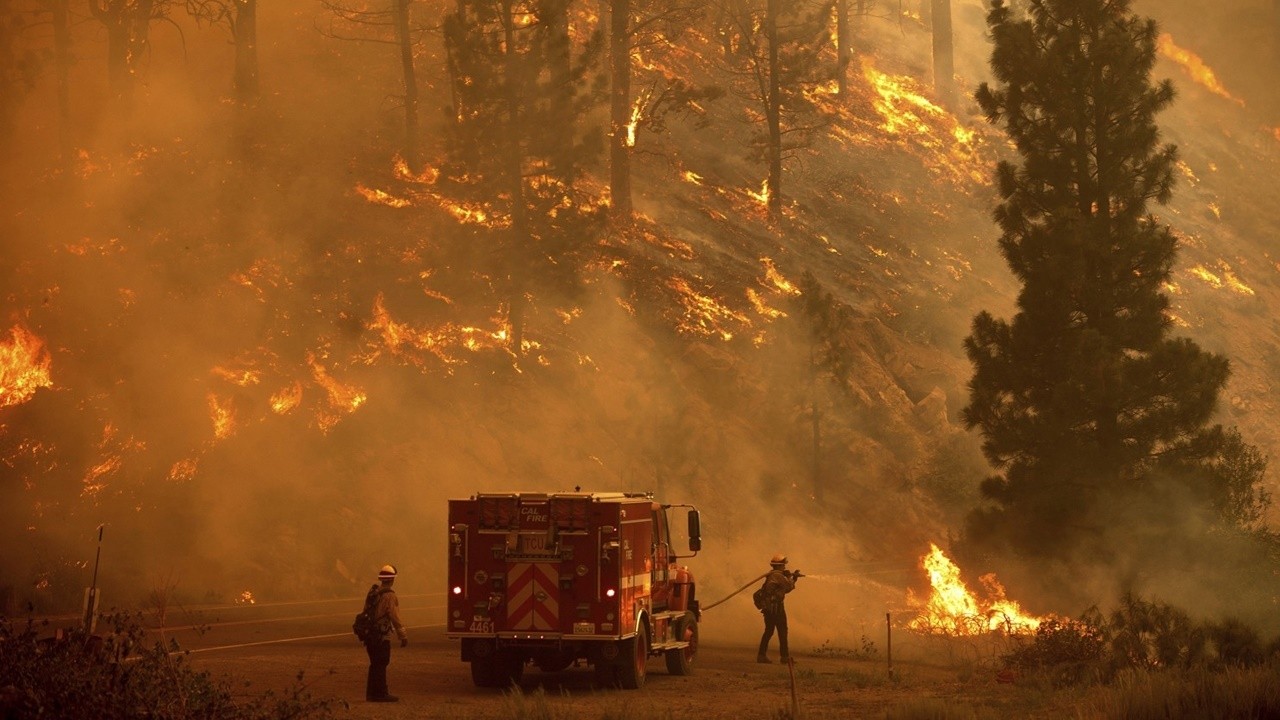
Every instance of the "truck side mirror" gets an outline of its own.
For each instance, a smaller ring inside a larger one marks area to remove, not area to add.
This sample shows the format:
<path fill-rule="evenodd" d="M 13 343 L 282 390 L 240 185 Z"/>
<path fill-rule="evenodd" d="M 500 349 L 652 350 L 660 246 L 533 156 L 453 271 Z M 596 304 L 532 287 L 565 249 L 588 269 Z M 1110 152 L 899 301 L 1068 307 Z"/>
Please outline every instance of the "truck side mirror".
<path fill-rule="evenodd" d="M 700 527 L 700 520 L 698 511 L 692 508 L 687 515 L 688 525 L 689 549 L 695 553 L 701 550 Z"/>

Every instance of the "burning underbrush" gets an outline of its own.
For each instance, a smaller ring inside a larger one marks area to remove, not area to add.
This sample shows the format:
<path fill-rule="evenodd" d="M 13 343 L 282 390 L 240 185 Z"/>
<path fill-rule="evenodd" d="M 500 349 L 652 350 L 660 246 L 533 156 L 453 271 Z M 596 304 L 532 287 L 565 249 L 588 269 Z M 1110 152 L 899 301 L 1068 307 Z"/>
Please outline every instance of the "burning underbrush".
<path fill-rule="evenodd" d="M 1028 677 L 1043 678 L 1055 686 L 1111 681 L 1129 671 L 1188 671 L 1259 666 L 1269 662 L 1280 662 L 1280 637 L 1268 641 L 1256 629 L 1232 617 L 1216 621 L 1194 618 L 1188 611 L 1165 602 L 1124 594 L 1109 612 L 1093 606 L 1074 618 L 1055 615 L 1034 616 L 1006 597 L 1005 590 L 992 573 L 979 578 L 984 591 L 981 595 L 972 593 L 961 578 L 961 571 L 935 544 L 920 562 L 929 577 L 931 592 L 924 600 L 909 592 L 908 601 L 916 615 L 904 625 L 913 638 L 907 643 L 923 647 L 929 656 L 994 671 L 999 682 L 1012 683 Z"/>

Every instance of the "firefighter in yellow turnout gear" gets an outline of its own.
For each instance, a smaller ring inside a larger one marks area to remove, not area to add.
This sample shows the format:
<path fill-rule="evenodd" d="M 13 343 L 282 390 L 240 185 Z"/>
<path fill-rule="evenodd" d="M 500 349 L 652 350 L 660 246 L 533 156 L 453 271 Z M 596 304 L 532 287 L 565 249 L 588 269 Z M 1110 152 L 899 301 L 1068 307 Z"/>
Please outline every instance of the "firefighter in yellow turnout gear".
<path fill-rule="evenodd" d="M 778 636 L 778 641 L 781 659 L 784 663 L 789 661 L 787 617 L 785 607 L 785 596 L 795 588 L 796 580 L 803 575 L 798 571 L 790 572 L 786 570 L 788 560 L 784 554 L 779 553 L 774 555 L 770 562 L 771 568 L 764 581 L 762 592 L 761 612 L 764 620 L 764 630 L 759 647 L 757 663 L 770 663 L 767 653 L 769 644 L 776 629 Z"/>

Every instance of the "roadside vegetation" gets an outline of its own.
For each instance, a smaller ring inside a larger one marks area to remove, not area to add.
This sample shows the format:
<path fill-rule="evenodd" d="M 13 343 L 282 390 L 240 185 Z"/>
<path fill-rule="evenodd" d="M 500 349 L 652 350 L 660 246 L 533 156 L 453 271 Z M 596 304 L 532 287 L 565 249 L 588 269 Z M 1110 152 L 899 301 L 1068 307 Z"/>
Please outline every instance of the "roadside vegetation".
<path fill-rule="evenodd" d="M 105 720 L 147 718 L 157 720 L 323 720 L 334 717 L 336 701 L 312 697 L 300 672 L 291 688 L 250 695 L 238 681 L 194 670 L 174 643 L 147 642 L 140 615 L 122 613 L 102 616 L 99 627 L 109 628 L 100 634 L 89 634 L 80 629 L 54 630 L 46 623 L 0 617 L 0 717 L 10 720 L 33 718 L 75 718 L 85 720 Z"/>

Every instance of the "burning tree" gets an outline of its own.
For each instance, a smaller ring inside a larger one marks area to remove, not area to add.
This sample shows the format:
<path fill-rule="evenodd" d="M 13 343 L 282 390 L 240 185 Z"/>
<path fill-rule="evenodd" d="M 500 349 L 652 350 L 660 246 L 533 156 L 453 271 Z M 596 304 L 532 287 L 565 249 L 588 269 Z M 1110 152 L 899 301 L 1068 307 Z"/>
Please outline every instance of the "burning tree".
<path fill-rule="evenodd" d="M 602 145 L 602 137 L 578 134 L 578 119 L 590 105 L 583 88 L 592 59 L 600 48 L 601 34 L 590 33 L 578 58 L 573 58 L 567 1 L 540 3 L 509 0 L 462 0 L 444 20 L 445 40 L 453 98 L 448 129 L 448 160 L 443 170 L 443 183 L 461 198 L 485 206 L 486 222 L 478 226 L 479 241 L 496 249 L 488 260 L 508 307 L 513 353 L 521 353 L 525 304 L 539 282 L 564 287 L 576 283 L 575 252 L 582 250 L 594 234 L 595 211 L 573 186 L 587 158 Z"/>
<path fill-rule="evenodd" d="M 753 141 L 755 155 L 768 166 L 763 195 L 771 216 L 781 215 L 781 187 L 784 162 L 798 148 L 804 146 L 808 133 L 821 123 L 805 118 L 816 118 L 816 108 L 804 91 L 836 79 L 836 68 L 822 62 L 822 48 L 829 39 L 828 21 L 833 10 L 830 2 L 813 3 L 805 2 L 783 3 L 778 0 L 757 0 L 736 5 L 732 18 L 743 44 L 736 60 L 735 71 L 741 79 L 741 93 L 756 105 L 763 126 Z"/>
<path fill-rule="evenodd" d="M 965 533 L 972 547 L 1064 560 L 1079 549 L 1113 559 L 1124 541 L 1139 558 L 1167 550 L 1180 527 L 1227 529 L 1255 526 L 1267 498 L 1258 488 L 1266 462 L 1233 431 L 1209 423 L 1230 370 L 1227 358 L 1201 349 L 1190 339 L 1173 337 L 1165 292 L 1178 247 L 1174 233 L 1147 211 L 1149 202 L 1165 203 L 1171 198 L 1177 149 L 1162 144 L 1154 116 L 1174 100 L 1170 82 L 1151 83 L 1158 33 L 1154 22 L 1131 13 L 1127 0 L 1031 0 L 1027 18 L 1017 16 L 997 0 L 987 18 L 995 41 L 991 62 L 997 85 L 982 84 L 976 98 L 990 120 L 1004 126 L 1021 156 L 1021 163 L 1004 162 L 998 167 L 1000 250 L 1022 287 L 1012 322 L 978 313 L 964 347 L 974 367 L 964 423 L 981 431 L 985 456 L 1000 474 L 985 481 L 981 490 L 991 504 L 972 513 Z M 1211 532 L 1197 535 L 1189 547 L 1201 547 Z M 1122 542 L 1109 529 L 1131 528 Z"/>

